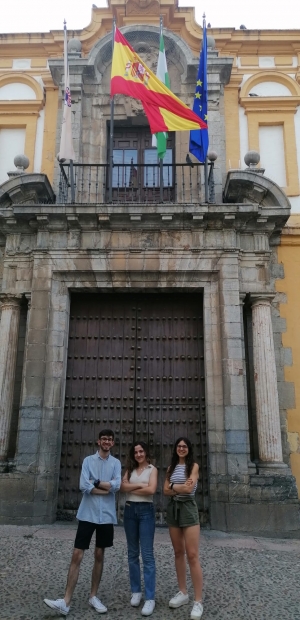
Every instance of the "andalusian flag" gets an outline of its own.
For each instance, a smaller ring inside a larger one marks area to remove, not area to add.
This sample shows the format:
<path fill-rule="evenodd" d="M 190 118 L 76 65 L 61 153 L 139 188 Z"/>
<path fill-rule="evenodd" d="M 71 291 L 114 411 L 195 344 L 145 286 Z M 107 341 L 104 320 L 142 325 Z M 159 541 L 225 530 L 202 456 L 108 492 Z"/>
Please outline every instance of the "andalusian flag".
<path fill-rule="evenodd" d="M 160 43 L 159 54 L 158 58 L 157 71 L 156 75 L 162 83 L 166 85 L 169 90 L 170 88 L 170 82 L 167 68 L 167 64 L 164 44 L 164 40 L 162 32 L 162 26 L 161 24 Z M 167 140 L 168 134 L 165 132 L 161 132 L 157 134 L 152 136 L 152 146 L 157 148 L 158 158 L 163 159 L 165 155 L 167 146 Z"/>
<path fill-rule="evenodd" d="M 206 123 L 192 111 L 162 83 L 140 58 L 118 29 L 115 32 L 114 49 L 112 63 L 111 86 L 111 97 L 117 94 L 123 94 L 141 101 L 150 126 L 151 133 L 174 131 L 182 131 L 207 127 Z"/>

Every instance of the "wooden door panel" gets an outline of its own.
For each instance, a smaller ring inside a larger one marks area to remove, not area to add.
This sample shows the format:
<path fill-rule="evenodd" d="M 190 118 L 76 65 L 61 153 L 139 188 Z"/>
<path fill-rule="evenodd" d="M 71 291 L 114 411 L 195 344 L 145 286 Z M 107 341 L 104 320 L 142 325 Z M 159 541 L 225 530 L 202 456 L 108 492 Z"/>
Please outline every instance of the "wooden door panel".
<path fill-rule="evenodd" d="M 58 505 L 60 509 L 76 509 L 82 497 L 78 489 L 80 470 L 83 458 L 97 449 L 96 441 L 100 428 L 107 427 L 115 431 L 115 445 L 113 452 L 122 462 L 124 467 L 129 448 L 134 440 L 142 440 L 149 444 L 151 455 L 159 471 L 159 482 L 155 500 L 158 524 L 164 522 L 166 503 L 162 490 L 167 467 L 170 462 L 174 441 L 181 435 L 189 437 L 193 443 L 195 456 L 201 470 L 197 500 L 202 519 L 206 518 L 208 506 L 207 452 L 204 377 L 202 295 L 137 295 L 76 295 L 72 296 L 61 467 Z M 122 518 L 123 496 L 119 494 L 118 503 L 119 518 Z"/>

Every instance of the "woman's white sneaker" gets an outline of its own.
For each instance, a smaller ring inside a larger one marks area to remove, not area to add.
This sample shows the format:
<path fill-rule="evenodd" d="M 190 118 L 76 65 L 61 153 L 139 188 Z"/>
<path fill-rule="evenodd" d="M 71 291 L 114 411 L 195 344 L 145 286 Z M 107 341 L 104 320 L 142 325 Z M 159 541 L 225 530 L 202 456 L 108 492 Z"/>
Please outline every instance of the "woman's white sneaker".
<path fill-rule="evenodd" d="M 190 616 L 191 620 L 200 620 L 201 616 L 202 618 L 203 610 L 203 606 L 201 602 L 196 602 L 195 600 L 192 611 Z"/>
<path fill-rule="evenodd" d="M 44 602 L 47 606 L 56 611 L 60 614 L 65 616 L 69 613 L 70 607 L 71 606 L 66 606 L 64 599 L 51 600 L 49 599 L 44 599 Z"/>
<path fill-rule="evenodd" d="M 93 597 L 89 599 L 89 605 L 93 607 L 98 613 L 106 613 L 107 611 L 107 609 L 102 603 L 96 596 L 93 596 Z"/>
<path fill-rule="evenodd" d="M 143 616 L 149 616 L 153 613 L 155 606 L 155 600 L 146 600 L 142 609 L 142 612 L 141 612 Z"/>
<path fill-rule="evenodd" d="M 169 607 L 172 608 L 177 608 L 182 606 L 183 605 L 188 604 L 189 600 L 189 595 L 184 593 L 180 591 L 169 601 Z"/>
<path fill-rule="evenodd" d="M 140 604 L 142 597 L 142 593 L 132 593 L 131 601 L 130 602 L 132 607 L 138 607 Z"/>

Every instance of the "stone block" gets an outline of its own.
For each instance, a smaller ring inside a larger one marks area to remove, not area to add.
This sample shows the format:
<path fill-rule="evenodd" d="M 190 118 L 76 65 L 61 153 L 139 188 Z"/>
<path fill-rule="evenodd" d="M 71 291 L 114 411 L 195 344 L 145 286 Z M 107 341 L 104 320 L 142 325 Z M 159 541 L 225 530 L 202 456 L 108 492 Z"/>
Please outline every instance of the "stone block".
<path fill-rule="evenodd" d="M 53 473 L 53 475 L 57 476 L 57 472 L 59 465 L 59 455 L 55 452 L 43 452 L 39 453 L 39 461 L 38 459 L 39 472 L 42 474 L 48 474 Z"/>
<path fill-rule="evenodd" d="M 28 344 L 27 349 L 27 361 L 32 360 L 45 360 L 46 348 L 44 344 L 40 344 L 34 343 L 36 344 Z"/>
<path fill-rule="evenodd" d="M 224 430 L 224 405 L 207 404 L 207 425 L 208 431 L 221 432 Z"/>
<path fill-rule="evenodd" d="M 244 407 L 246 400 L 246 391 L 244 377 L 242 376 L 228 375 L 224 375 L 224 403 L 228 406 L 240 406 Z"/>
<path fill-rule="evenodd" d="M 64 376 L 65 369 L 64 367 L 64 363 L 60 361 L 57 361 L 53 362 L 47 362 L 46 365 L 45 373 L 46 377 L 60 378 L 60 377 Z"/>
<path fill-rule="evenodd" d="M 250 502 L 261 502 L 261 492 L 262 488 L 260 486 L 256 486 L 254 487 L 250 486 L 249 491 L 250 498 Z"/>
<path fill-rule="evenodd" d="M 41 360 L 34 360 L 36 361 L 31 360 L 27 360 L 26 363 L 26 376 L 33 377 L 44 377 L 45 373 L 45 362 L 40 359 Z"/>
<path fill-rule="evenodd" d="M 240 532 L 254 535 L 272 537 L 289 537 L 299 538 L 300 534 L 300 522 L 297 506 L 288 506 L 273 504 L 269 506 L 256 504 L 244 504 L 240 503 L 232 504 L 228 504 L 221 502 L 213 501 L 211 504 L 211 529 L 230 532 Z"/>
<path fill-rule="evenodd" d="M 228 484 L 226 483 L 217 483 L 216 488 L 216 496 L 219 502 L 227 502 L 228 500 L 229 495 L 228 494 Z"/>
<path fill-rule="evenodd" d="M 19 433 L 23 432 L 24 431 L 39 431 L 40 426 L 41 418 L 32 417 L 28 417 L 23 415 L 20 419 L 19 422 Z"/>
<path fill-rule="evenodd" d="M 52 346 L 48 347 L 47 362 L 55 362 L 53 363 L 60 362 L 64 362 L 66 355 L 66 351 L 65 347 L 61 345 L 62 346 L 55 346 L 57 347 Z"/>
<path fill-rule="evenodd" d="M 221 431 L 213 430 L 208 430 L 208 432 L 209 450 L 210 454 L 216 452 L 226 452 L 226 442 L 225 433 L 220 430 Z"/>
<path fill-rule="evenodd" d="M 61 444 L 61 434 L 58 430 L 54 431 L 47 428 L 47 431 L 40 431 L 40 450 L 53 453 L 57 452 L 58 448 Z"/>
<path fill-rule="evenodd" d="M 293 364 L 292 348 L 286 347 L 285 347 L 281 349 L 282 363 L 283 365 L 288 366 L 292 366 Z"/>
<path fill-rule="evenodd" d="M 250 500 L 249 485 L 247 484 L 241 484 L 233 482 L 232 481 L 229 485 L 229 501 L 233 503 L 241 502 L 242 503 L 246 503 Z"/>
<path fill-rule="evenodd" d="M 272 324 L 273 332 L 276 332 L 281 333 L 286 332 L 286 319 L 284 318 L 276 317 L 272 316 Z"/>
<path fill-rule="evenodd" d="M 236 323 L 241 325 L 241 314 L 240 305 L 238 304 L 236 305 L 224 305 L 220 307 L 223 325 L 225 326 L 226 323 L 231 323 L 235 324 Z M 240 333 L 242 333 L 242 330 L 240 330 Z"/>
<path fill-rule="evenodd" d="M 29 328 L 28 333 L 28 344 L 44 344 L 46 343 L 47 335 L 47 330 L 45 329 L 41 330 L 37 330 L 33 325 L 32 328 Z"/>
<path fill-rule="evenodd" d="M 210 452 L 209 460 L 209 464 L 210 472 L 215 475 L 218 474 L 222 475 L 226 475 L 227 472 L 227 468 L 226 455 L 222 453 L 216 453 Z"/>
<path fill-rule="evenodd" d="M 248 435 L 247 431 L 237 430 L 226 430 L 226 436 L 227 452 L 234 454 L 247 454 L 248 450 Z"/>
<path fill-rule="evenodd" d="M 64 330 L 59 331 L 51 330 L 49 332 L 49 340 L 48 342 L 49 348 L 55 347 L 53 348 L 60 347 L 65 347 L 68 340 L 67 332 Z"/>
<path fill-rule="evenodd" d="M 49 377 L 45 379 L 44 402 L 45 408 L 47 407 L 51 409 L 54 407 L 59 407 L 62 403 L 62 381 L 60 377 Z"/>
<path fill-rule="evenodd" d="M 68 323 L 68 316 L 66 312 L 54 311 L 56 312 L 53 312 L 50 319 L 50 323 L 49 327 L 52 332 L 52 330 L 57 331 L 64 331 L 67 329 Z"/>
<path fill-rule="evenodd" d="M 232 405 L 228 406 L 225 406 L 225 430 L 248 430 L 248 410 L 247 406 L 241 406 Z"/>
<path fill-rule="evenodd" d="M 28 407 L 32 406 L 35 407 L 41 407 L 43 398 L 44 378 L 42 377 L 34 377 L 28 376 L 27 372 L 27 368 L 25 367 L 26 374 L 23 382 L 22 401 L 22 405 Z"/>
<path fill-rule="evenodd" d="M 221 319 L 222 334 L 222 338 L 229 339 L 242 339 L 243 334 L 241 321 L 240 320 L 236 322 L 223 322 Z"/>
<path fill-rule="evenodd" d="M 227 460 L 228 474 L 234 476 L 244 474 L 248 474 L 248 468 L 249 454 L 233 453 L 227 455 Z"/>
<path fill-rule="evenodd" d="M 293 409 L 295 406 L 295 387 L 294 383 L 285 381 L 277 382 L 278 387 L 279 403 L 280 408 L 287 409 Z"/>
<path fill-rule="evenodd" d="M 22 453 L 33 454 L 33 455 L 37 454 L 39 446 L 39 435 L 38 428 L 34 430 L 24 430 L 21 432 L 19 432 L 18 441 L 18 454 L 19 458 Z"/>
<path fill-rule="evenodd" d="M 41 419 L 42 415 L 42 409 L 41 407 L 31 406 L 26 406 L 22 405 L 19 410 L 19 415 L 20 423 L 23 418 L 25 419 L 32 418 L 36 420 L 37 420 Z"/>
<path fill-rule="evenodd" d="M 23 476 L 16 474 L 7 475 L 0 475 L 0 498 L 6 498 L 4 502 L 8 502 L 12 506 L 21 502 L 33 502 L 33 490 L 34 478 L 31 476 Z"/>
<path fill-rule="evenodd" d="M 32 292 L 37 291 L 50 291 L 51 287 L 51 279 L 47 279 L 42 277 L 35 277 L 32 284 Z"/>
<path fill-rule="evenodd" d="M 29 319 L 29 329 L 40 330 L 44 330 L 47 328 L 48 324 L 48 313 L 46 309 L 38 309 L 32 308 L 30 312 Z"/>
<path fill-rule="evenodd" d="M 41 309 L 50 307 L 49 306 L 50 298 L 50 294 L 48 291 L 38 290 L 39 291 L 34 291 L 32 292 L 31 301 L 31 307 L 34 308 Z"/>

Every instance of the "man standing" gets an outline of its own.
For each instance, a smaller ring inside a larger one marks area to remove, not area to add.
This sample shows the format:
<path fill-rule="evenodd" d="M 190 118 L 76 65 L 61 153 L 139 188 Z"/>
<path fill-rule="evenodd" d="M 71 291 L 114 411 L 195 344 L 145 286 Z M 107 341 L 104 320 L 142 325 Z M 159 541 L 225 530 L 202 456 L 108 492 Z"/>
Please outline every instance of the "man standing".
<path fill-rule="evenodd" d="M 64 616 L 69 613 L 71 600 L 78 578 L 81 563 L 85 549 L 89 549 L 89 545 L 93 534 L 96 529 L 96 541 L 94 561 L 92 576 L 91 594 L 88 603 L 99 613 L 104 613 L 108 610 L 97 597 L 97 592 L 102 574 L 104 558 L 104 548 L 113 546 L 114 526 L 117 522 L 115 500 L 115 493 L 119 490 L 121 482 L 121 462 L 111 455 L 110 451 L 114 444 L 114 434 L 112 430 L 105 429 L 99 432 L 98 444 L 99 450 L 93 455 L 86 457 L 83 462 L 80 480 L 80 490 L 84 494 L 77 513 L 77 518 L 79 522 L 74 545 L 74 549 L 69 570 L 64 598 L 55 600 L 44 599 L 45 604 Z"/>

